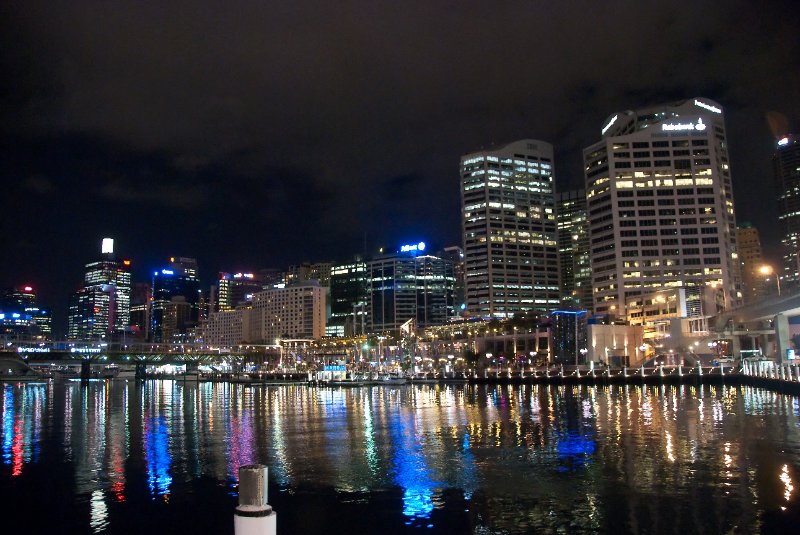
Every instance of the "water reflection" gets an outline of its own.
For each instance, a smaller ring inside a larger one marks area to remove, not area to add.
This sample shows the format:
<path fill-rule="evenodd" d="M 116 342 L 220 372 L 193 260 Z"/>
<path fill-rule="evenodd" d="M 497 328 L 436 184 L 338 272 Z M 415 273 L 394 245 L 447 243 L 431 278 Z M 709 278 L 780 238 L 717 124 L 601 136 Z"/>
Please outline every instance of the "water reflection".
<path fill-rule="evenodd" d="M 516 386 L 477 387 L 427 386 L 353 388 L 255 387 L 220 384 L 187 385 L 168 381 L 41 385 L 5 385 L 1 388 L 2 488 L 26 477 L 39 477 L 29 468 L 43 462 L 74 479 L 70 499 L 85 506 L 84 531 L 102 532 L 120 530 L 125 508 L 144 508 L 143 498 L 167 507 L 176 500 L 189 500 L 203 478 L 215 481 L 235 495 L 237 467 L 259 461 L 269 465 L 271 482 L 287 492 L 289 507 L 306 507 L 296 489 L 317 493 L 332 489 L 342 506 L 358 507 L 370 492 L 397 492 L 396 498 L 379 505 L 410 528 L 443 529 L 456 518 L 494 532 L 561 531 L 725 531 L 731 529 L 758 531 L 762 514 L 791 514 L 797 510 L 793 479 L 800 463 L 800 412 L 797 398 L 750 388 L 696 387 L 617 387 L 603 388 Z"/>

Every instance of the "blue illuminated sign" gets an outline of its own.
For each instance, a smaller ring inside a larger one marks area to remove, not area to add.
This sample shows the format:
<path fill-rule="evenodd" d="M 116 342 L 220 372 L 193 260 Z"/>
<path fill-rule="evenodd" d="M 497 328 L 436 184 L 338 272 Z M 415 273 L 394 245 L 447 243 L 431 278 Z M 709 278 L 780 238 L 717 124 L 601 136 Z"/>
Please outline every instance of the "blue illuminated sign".
<path fill-rule="evenodd" d="M 163 269 L 161 270 L 162 274 L 167 275 L 174 275 L 174 271 L 165 269 Z"/>
<path fill-rule="evenodd" d="M 411 244 L 401 245 L 400 250 L 402 252 L 411 252 L 424 251 L 427 245 L 423 242 L 420 242 L 416 244 Z"/>
<path fill-rule="evenodd" d="M 344 365 L 325 365 L 324 367 L 324 371 L 335 372 L 342 372 L 346 371 L 346 366 Z"/>

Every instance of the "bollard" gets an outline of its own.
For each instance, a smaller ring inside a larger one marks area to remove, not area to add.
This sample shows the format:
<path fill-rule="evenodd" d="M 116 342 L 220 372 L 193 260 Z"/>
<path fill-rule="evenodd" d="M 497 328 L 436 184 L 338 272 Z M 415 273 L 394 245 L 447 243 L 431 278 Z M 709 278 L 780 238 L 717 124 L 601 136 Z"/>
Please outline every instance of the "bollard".
<path fill-rule="evenodd" d="M 276 535 L 276 514 L 267 502 L 267 467 L 263 465 L 245 465 L 239 468 L 239 505 L 235 508 L 234 519 L 234 525 L 235 535 Z"/>
<path fill-rule="evenodd" d="M 697 374 L 698 376 L 702 376 L 703 374 L 702 370 L 702 366 L 698 361 L 697 369 L 698 373 Z"/>
<path fill-rule="evenodd" d="M 679 365 L 678 368 L 678 376 L 681 377 L 683 376 L 682 371 L 682 365 Z"/>
<path fill-rule="evenodd" d="M 645 371 L 644 366 L 642 363 L 641 370 L 641 377 L 644 378 L 645 376 Z"/>
<path fill-rule="evenodd" d="M 623 377 L 627 377 L 628 376 L 627 373 L 627 366 L 624 366 L 623 369 Z"/>
<path fill-rule="evenodd" d="M 663 365 L 659 365 L 659 376 L 663 378 L 664 376 L 663 369 Z"/>

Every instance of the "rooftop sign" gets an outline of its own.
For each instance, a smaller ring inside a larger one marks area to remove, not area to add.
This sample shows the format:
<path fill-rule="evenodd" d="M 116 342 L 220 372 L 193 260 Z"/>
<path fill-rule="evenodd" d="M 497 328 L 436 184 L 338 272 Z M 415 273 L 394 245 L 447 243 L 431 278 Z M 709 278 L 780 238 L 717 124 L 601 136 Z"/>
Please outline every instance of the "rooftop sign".
<path fill-rule="evenodd" d="M 694 123 L 666 123 L 662 124 L 662 131 L 703 131 L 706 129 L 706 125 L 703 123 L 702 118 L 699 118 L 696 124 Z"/>
<path fill-rule="evenodd" d="M 425 250 L 426 246 L 425 242 L 420 242 L 417 244 L 413 244 L 401 245 L 400 250 L 402 252 L 420 252 Z"/>
<path fill-rule="evenodd" d="M 702 108 L 712 112 L 715 113 L 721 114 L 722 110 L 719 108 L 715 106 L 708 104 L 705 103 L 695 99 L 694 102 L 695 105 Z"/>

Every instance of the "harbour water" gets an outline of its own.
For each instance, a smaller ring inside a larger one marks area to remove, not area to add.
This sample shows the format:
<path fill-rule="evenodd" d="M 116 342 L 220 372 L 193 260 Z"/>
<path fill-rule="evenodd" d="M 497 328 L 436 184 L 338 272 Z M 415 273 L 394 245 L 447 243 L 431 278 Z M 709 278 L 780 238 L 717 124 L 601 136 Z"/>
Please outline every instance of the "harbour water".
<path fill-rule="evenodd" d="M 682 386 L 415 385 L 359 387 L 260 386 L 163 381 L 93 381 L 0 385 L 0 428 L 3 437 L 0 488 L 3 533 L 232 533 L 238 466 L 259 462 L 269 466 L 269 502 L 278 513 L 278 533 L 584 533 L 766 533 L 794 531 L 800 523 L 800 399 L 752 387 Z"/>

